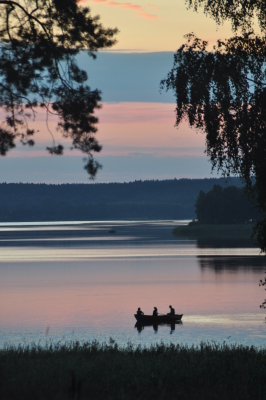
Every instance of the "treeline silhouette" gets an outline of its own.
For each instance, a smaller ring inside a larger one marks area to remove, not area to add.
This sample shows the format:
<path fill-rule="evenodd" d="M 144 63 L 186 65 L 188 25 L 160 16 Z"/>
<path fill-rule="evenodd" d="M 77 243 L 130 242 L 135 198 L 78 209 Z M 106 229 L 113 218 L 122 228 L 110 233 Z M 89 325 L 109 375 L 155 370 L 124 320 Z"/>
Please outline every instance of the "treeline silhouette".
<path fill-rule="evenodd" d="M 235 186 L 222 187 L 219 185 L 214 185 L 213 189 L 206 193 L 201 190 L 196 202 L 195 207 L 198 223 L 203 224 L 235 224 L 244 223 L 250 221 L 255 221 L 261 217 L 261 212 L 257 209 L 253 207 L 249 199 L 244 192 L 244 188 L 240 188 Z"/>
<path fill-rule="evenodd" d="M 210 191 L 216 183 L 225 188 L 228 184 L 241 187 L 241 181 L 236 178 L 227 179 L 223 178 L 217 179 L 183 179 L 143 181 L 136 181 L 128 183 L 90 184 L 62 184 L 58 185 L 42 184 L 0 184 L 0 222 L 46 221 L 67 221 L 129 219 L 190 219 L 195 218 L 195 203 L 200 191 Z"/>

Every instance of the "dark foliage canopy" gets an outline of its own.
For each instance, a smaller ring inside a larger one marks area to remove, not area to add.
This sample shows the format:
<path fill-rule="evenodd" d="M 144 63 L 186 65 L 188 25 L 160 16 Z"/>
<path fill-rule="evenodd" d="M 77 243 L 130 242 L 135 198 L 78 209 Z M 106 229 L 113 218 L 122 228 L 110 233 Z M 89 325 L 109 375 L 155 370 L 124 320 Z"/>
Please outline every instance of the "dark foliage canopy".
<path fill-rule="evenodd" d="M 253 30 L 254 20 L 255 16 L 260 27 L 264 32 L 266 28 L 266 4 L 265 0 L 185 0 L 188 8 L 192 8 L 196 11 L 203 7 L 205 14 L 215 19 L 216 23 L 220 25 L 222 23 L 226 20 L 230 21 L 234 32 L 240 30 L 243 32 L 247 32 Z"/>
<path fill-rule="evenodd" d="M 227 40 L 219 40 L 211 52 L 207 42 L 196 37 L 193 33 L 186 35 L 186 43 L 180 47 L 174 57 L 174 64 L 166 79 L 161 82 L 162 88 L 171 89 L 175 92 L 177 105 L 176 112 L 176 126 L 185 118 L 191 126 L 206 133 L 206 151 L 214 168 L 216 167 L 226 175 L 237 174 L 245 181 L 248 190 L 259 209 L 265 213 L 266 209 L 266 63 L 266 4 L 264 0 L 186 0 L 188 7 L 192 7 L 196 10 L 200 7 L 204 7 L 205 13 L 213 17 L 219 24 L 228 19 L 232 22 L 233 36 Z M 262 250 L 266 251 L 266 220 L 261 220 L 257 226 L 258 241 Z M 255 18 L 257 18 L 260 32 L 255 34 L 254 25 Z"/>
<path fill-rule="evenodd" d="M 58 116 L 58 129 L 62 132 L 63 136 L 72 139 L 72 148 L 80 150 L 88 156 L 85 167 L 91 178 L 95 177 L 97 171 L 100 166 L 93 158 L 93 152 L 98 152 L 102 149 L 95 137 L 97 120 L 94 114 L 95 109 L 99 108 L 100 94 L 99 90 L 93 90 L 86 84 L 87 78 L 86 72 L 80 69 L 75 60 L 75 55 L 81 50 L 87 51 L 89 55 L 95 58 L 98 49 L 111 47 L 116 41 L 114 37 L 118 29 L 104 28 L 99 21 L 99 16 L 91 17 L 89 8 L 78 5 L 78 0 L 0 0 L 0 107 L 4 110 L 6 117 L 0 126 L 0 154 L 5 155 L 11 149 L 15 147 L 15 140 L 19 139 L 23 145 L 33 146 L 34 142 L 32 138 L 35 132 L 29 125 L 31 120 L 35 119 L 39 106 L 46 111 L 47 128 L 52 137 L 52 146 L 46 149 L 52 154 L 61 155 L 63 151 L 63 146 L 55 143 L 52 133 L 49 128 L 48 121 L 50 115 Z"/>
<path fill-rule="evenodd" d="M 204 191 L 200 191 L 199 195 L 196 201 L 195 208 L 197 219 L 200 224 L 236 224 L 247 223 L 251 220 L 254 221 L 260 217 L 258 210 L 253 210 L 247 196 L 244 195 L 244 189 L 233 186 L 230 186 L 223 188 L 219 185 L 214 185 L 213 189 L 206 193 Z"/>

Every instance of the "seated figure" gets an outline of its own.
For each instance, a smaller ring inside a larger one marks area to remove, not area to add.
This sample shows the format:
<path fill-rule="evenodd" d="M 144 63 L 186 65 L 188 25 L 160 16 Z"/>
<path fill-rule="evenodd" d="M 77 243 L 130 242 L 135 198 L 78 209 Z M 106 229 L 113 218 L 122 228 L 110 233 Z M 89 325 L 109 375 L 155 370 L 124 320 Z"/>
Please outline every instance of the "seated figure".
<path fill-rule="evenodd" d="M 170 304 L 169 309 L 170 307 L 170 313 L 167 313 L 167 315 L 175 316 L 175 310 Z"/>
<path fill-rule="evenodd" d="M 139 307 L 136 314 L 139 315 L 144 315 L 144 312 L 140 310 L 142 309 Z"/>
<path fill-rule="evenodd" d="M 154 307 L 153 316 L 158 316 L 158 312 L 157 307 Z"/>

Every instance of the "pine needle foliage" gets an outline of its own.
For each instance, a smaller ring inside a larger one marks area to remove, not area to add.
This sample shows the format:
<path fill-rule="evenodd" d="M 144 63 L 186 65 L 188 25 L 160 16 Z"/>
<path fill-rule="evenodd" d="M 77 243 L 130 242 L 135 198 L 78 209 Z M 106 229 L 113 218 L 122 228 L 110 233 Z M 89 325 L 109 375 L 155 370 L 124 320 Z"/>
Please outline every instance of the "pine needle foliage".
<path fill-rule="evenodd" d="M 20 140 L 23 145 L 34 146 L 33 136 L 37 132 L 30 127 L 30 122 L 38 118 L 38 111 L 42 108 L 45 112 L 46 117 L 47 133 L 51 135 L 51 146 L 47 147 L 48 152 L 53 155 L 63 155 L 63 145 L 55 142 L 53 133 L 49 126 L 49 117 L 56 116 L 58 121 L 57 128 L 63 136 L 71 140 L 73 149 L 77 149 L 87 155 L 85 167 L 90 177 L 94 178 L 100 166 L 92 157 L 102 149 L 95 136 L 98 120 L 94 113 L 100 106 L 101 94 L 98 89 L 91 90 L 87 83 L 87 73 L 78 66 L 75 56 L 81 51 L 86 51 L 91 57 L 96 58 L 96 52 L 100 49 L 109 48 L 116 43 L 115 35 L 118 29 L 104 28 L 100 22 L 100 16 L 91 16 L 89 8 L 81 5 L 78 0 L 0 0 L 0 108 L 5 112 L 5 119 L 0 125 L 0 155 L 4 156 L 9 151 L 16 146 L 16 139 Z"/>

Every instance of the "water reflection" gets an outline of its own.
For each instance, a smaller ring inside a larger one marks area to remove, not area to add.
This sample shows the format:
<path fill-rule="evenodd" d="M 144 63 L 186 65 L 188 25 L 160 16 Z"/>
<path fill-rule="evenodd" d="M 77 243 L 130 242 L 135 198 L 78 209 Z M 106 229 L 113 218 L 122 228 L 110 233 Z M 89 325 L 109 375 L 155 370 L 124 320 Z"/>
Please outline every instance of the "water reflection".
<path fill-rule="evenodd" d="M 118 223 L 93 225 L 66 228 L 49 226 L 44 228 L 3 228 L 0 233 L 0 347 L 7 342 L 11 344 L 66 340 L 91 340 L 108 341 L 111 336 L 120 344 L 132 343 L 147 345 L 162 341 L 166 342 L 199 343 L 203 341 L 218 340 L 222 341 L 231 336 L 234 342 L 259 345 L 265 343 L 264 311 L 259 308 L 265 293 L 257 286 L 264 272 L 265 259 L 259 256 L 259 250 L 254 248 L 232 248 L 200 247 L 195 240 L 178 240 L 172 236 L 173 223 Z M 169 303 L 173 305 L 178 313 L 184 313 L 184 325 L 133 325 L 133 313 L 140 304 L 144 311 L 153 309 L 154 303 L 161 312 L 167 312 Z M 108 233 L 113 227 L 116 232 L 112 235 Z"/>
<path fill-rule="evenodd" d="M 154 243 L 154 241 L 174 243 L 176 240 L 172 234 L 173 225 L 180 225 L 181 221 L 153 221 L 141 222 L 113 221 L 113 223 L 109 222 L 95 223 L 85 223 L 77 225 L 65 226 L 60 225 L 30 226 L 0 226 L 0 247 L 10 246 L 14 247 L 18 246 L 22 247 L 76 247 L 87 247 L 96 244 L 100 246 L 115 245 L 124 241 L 129 241 L 133 244 Z"/>
<path fill-rule="evenodd" d="M 250 256 L 242 257 L 203 257 L 199 256 L 197 257 L 201 270 L 213 270 L 217 274 L 228 271 L 233 272 L 250 272 L 256 274 L 262 274 L 266 269 L 266 259 L 264 256 L 258 257 L 248 257 Z"/>
<path fill-rule="evenodd" d="M 136 322 L 135 327 L 137 330 L 139 334 L 143 331 L 145 327 L 153 327 L 153 330 L 156 335 L 157 335 L 159 326 L 161 327 L 166 326 L 170 328 L 170 329 L 169 333 L 171 334 L 175 331 L 176 327 L 176 325 L 181 325 L 184 323 L 181 321 L 177 321 L 177 322 L 170 324 L 164 324 L 162 323 L 158 324 L 154 323 Z"/>
<path fill-rule="evenodd" d="M 257 246 L 252 239 L 242 239 L 240 240 L 236 238 L 232 239 L 233 238 L 227 239 L 218 239 L 220 240 L 215 239 L 197 238 L 197 246 L 199 249 L 206 248 L 253 248 L 257 247 Z"/>

